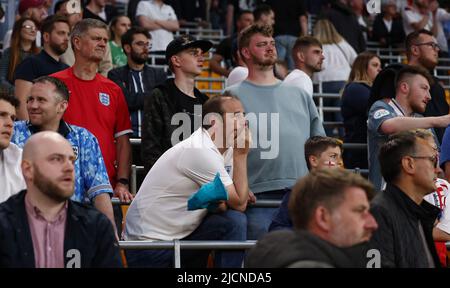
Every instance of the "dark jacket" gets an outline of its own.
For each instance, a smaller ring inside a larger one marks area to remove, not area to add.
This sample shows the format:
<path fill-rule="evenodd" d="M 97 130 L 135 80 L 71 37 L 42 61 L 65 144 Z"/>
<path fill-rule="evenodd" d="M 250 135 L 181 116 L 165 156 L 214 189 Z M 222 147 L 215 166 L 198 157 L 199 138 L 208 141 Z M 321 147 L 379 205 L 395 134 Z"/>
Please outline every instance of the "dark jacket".
<path fill-rule="evenodd" d="M 339 248 L 306 231 L 298 231 L 282 230 L 269 233 L 257 242 L 256 246 L 249 251 L 245 263 L 245 268 L 284 268 L 288 267 L 295 268 L 350 268 L 365 267 L 365 253 L 367 249 L 365 243 L 348 248 Z"/>
<path fill-rule="evenodd" d="M 395 98 L 396 93 L 395 84 L 397 74 L 399 70 L 405 66 L 405 65 L 397 63 L 398 64 L 393 64 L 386 67 L 377 75 L 372 86 L 370 98 L 369 97 L 368 109 L 378 100 L 385 98 Z M 433 83 L 430 83 L 430 91 L 431 99 L 427 105 L 423 116 L 427 117 L 432 116 L 441 116 L 449 114 L 449 106 L 446 100 L 445 91 L 441 84 L 439 79 L 433 76 Z M 434 131 L 440 144 L 442 144 L 442 139 L 446 128 L 433 128 Z M 434 75 L 431 71 L 430 75 Z"/>
<path fill-rule="evenodd" d="M 379 42 L 381 38 L 386 40 L 386 46 L 390 46 L 398 44 L 403 44 L 405 37 L 405 33 L 403 28 L 403 24 L 401 18 L 393 18 L 392 23 L 391 31 L 388 31 L 386 26 L 383 20 L 383 14 L 378 14 L 375 19 L 373 25 L 372 36 L 372 40 Z"/>
<path fill-rule="evenodd" d="M 170 124 L 172 117 L 175 113 L 184 112 L 182 107 L 180 107 L 180 102 L 178 97 L 180 92 L 174 83 L 174 79 L 167 79 L 164 84 L 158 86 L 153 89 L 150 97 L 146 97 L 144 101 L 144 111 L 142 127 L 142 140 L 141 153 L 145 170 L 147 173 L 163 153 L 172 147 L 171 136 L 172 138 L 172 132 L 183 124 L 175 125 Z M 194 93 L 199 102 L 203 104 L 208 98 L 205 94 L 201 93 L 197 88 L 194 88 Z M 193 122 L 192 115 L 190 115 L 192 124 Z M 191 135 L 182 135 L 186 137 Z M 194 126 L 194 129 L 199 128 Z"/>
<path fill-rule="evenodd" d="M 159 68 L 154 68 L 147 65 L 144 66 L 142 80 L 143 80 L 144 88 L 146 92 L 142 93 L 136 93 L 134 82 L 131 74 L 129 65 L 124 65 L 126 66 L 119 67 L 112 70 L 108 72 L 108 78 L 117 84 L 122 90 L 124 94 L 128 107 L 130 113 L 135 111 L 142 110 L 144 106 L 144 99 L 150 96 L 151 92 L 157 85 L 162 84 L 166 80 L 167 76 L 163 69 Z"/>
<path fill-rule="evenodd" d="M 432 231 L 435 221 L 441 210 L 425 201 L 418 205 L 396 186 L 388 184 L 386 190 L 378 193 L 371 204 L 371 212 L 375 218 L 378 224 L 378 228 L 374 233 L 370 241 L 370 247 L 379 250 L 381 257 L 381 267 L 411 268 L 424 268 L 429 267 L 422 239 L 419 230 L 419 220 L 423 228 L 427 245 L 436 267 L 440 267 L 440 264 L 433 240 Z"/>
<path fill-rule="evenodd" d="M 80 268 L 115 267 L 122 267 L 118 244 L 115 237 L 113 228 L 108 218 L 93 208 L 69 200 L 67 219 L 64 243 L 65 266 L 71 268 L 73 256 L 70 250 L 77 249 L 80 253 Z M 5 202 L 0 205 L 0 267 L 17 268 L 35 268 L 35 262 L 33 244 L 31 234 L 28 223 L 25 207 L 25 198 L 26 190 L 25 190 L 11 197 Z"/>
<path fill-rule="evenodd" d="M 117 8 L 111 5 L 106 5 L 105 7 L 106 21 L 100 17 L 96 14 L 95 14 L 86 7 L 84 8 L 83 13 L 83 19 L 91 18 L 94 19 L 104 22 L 105 24 L 109 24 L 114 17 L 119 15 Z"/>

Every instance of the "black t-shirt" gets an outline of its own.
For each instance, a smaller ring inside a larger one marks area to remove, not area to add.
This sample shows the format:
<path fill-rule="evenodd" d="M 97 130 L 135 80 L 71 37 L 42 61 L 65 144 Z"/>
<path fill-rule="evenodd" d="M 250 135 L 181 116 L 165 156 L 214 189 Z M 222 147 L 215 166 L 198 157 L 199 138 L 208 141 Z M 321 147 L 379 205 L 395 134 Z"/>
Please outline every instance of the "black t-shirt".
<path fill-rule="evenodd" d="M 57 61 L 53 58 L 43 49 L 39 54 L 28 57 L 23 60 L 16 70 L 14 79 L 19 79 L 31 82 L 35 79 L 42 76 L 50 75 L 70 67 L 64 63 Z"/>
<path fill-rule="evenodd" d="M 166 83 L 166 87 L 168 88 L 168 92 L 176 107 L 176 112 L 186 113 L 189 116 L 191 124 L 191 134 L 195 131 L 201 126 L 202 122 L 202 115 L 195 110 L 195 105 L 199 105 L 202 106 L 209 98 L 205 94 L 201 93 L 198 89 L 194 88 L 194 92 L 195 98 L 185 94 L 176 86 L 173 79 L 169 79 Z M 179 127 L 185 123 L 180 123 L 173 128 Z M 183 138 L 179 140 L 184 140 Z"/>
<path fill-rule="evenodd" d="M 269 0 L 265 3 L 271 6 L 275 14 L 275 18 L 274 35 L 291 35 L 296 37 L 300 36 L 301 29 L 300 24 L 299 17 L 302 15 L 306 15 L 306 9 L 305 4 L 303 0 Z"/>

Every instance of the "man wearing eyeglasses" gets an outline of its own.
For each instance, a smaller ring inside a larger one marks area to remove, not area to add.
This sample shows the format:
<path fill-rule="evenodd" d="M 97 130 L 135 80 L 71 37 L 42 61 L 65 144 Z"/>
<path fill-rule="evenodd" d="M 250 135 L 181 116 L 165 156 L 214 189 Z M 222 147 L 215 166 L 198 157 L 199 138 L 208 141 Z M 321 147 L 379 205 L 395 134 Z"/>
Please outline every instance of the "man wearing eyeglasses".
<path fill-rule="evenodd" d="M 145 98 L 144 103 L 144 111 L 142 127 L 142 147 L 141 151 L 145 169 L 148 172 L 161 155 L 167 150 L 179 142 L 187 138 L 201 126 L 201 105 L 205 103 L 208 97 L 195 88 L 195 78 L 201 74 L 204 61 L 204 53 L 208 52 L 212 46 L 211 42 L 204 40 L 195 40 L 191 35 L 183 35 L 170 42 L 166 50 L 166 59 L 170 69 L 176 77 L 166 80 L 162 85 L 158 85 L 152 92 L 150 97 Z"/>
<path fill-rule="evenodd" d="M 149 57 L 149 53 L 152 43 L 152 39 L 150 33 L 145 29 L 141 27 L 131 27 L 122 37 L 122 46 L 124 51 L 127 56 L 127 65 L 113 69 L 108 74 L 108 78 L 113 81 L 122 88 L 127 103 L 131 118 L 133 133 L 133 137 L 141 137 L 141 125 L 143 116 L 142 112 L 144 107 L 144 99 L 149 97 L 154 87 L 162 83 L 166 80 L 167 76 L 163 69 L 151 67 L 146 64 Z"/>
<path fill-rule="evenodd" d="M 436 190 L 435 180 L 440 170 L 438 166 L 438 155 L 434 146 L 427 140 L 428 134 L 417 131 L 404 131 L 391 136 L 385 144 L 380 149 L 381 172 L 387 183 L 386 189 L 378 194 L 371 203 L 371 212 L 378 224 L 378 229 L 374 233 L 370 241 L 370 248 L 377 249 L 381 258 L 381 267 L 416 268 L 432 268 L 440 266 L 438 255 L 433 240 L 433 230 L 435 222 L 441 210 L 424 200 L 424 197 Z"/>
<path fill-rule="evenodd" d="M 374 185 L 376 190 L 381 191 L 385 185 L 381 172 L 379 157 L 380 147 L 386 142 L 389 135 L 399 132 L 418 128 L 427 129 L 438 127 L 447 127 L 450 123 L 450 115 L 446 115 L 437 117 L 423 117 L 420 114 L 424 112 L 431 99 L 430 90 L 431 77 L 425 69 L 418 67 L 406 66 L 397 73 L 396 96 L 392 99 L 385 99 L 376 101 L 371 107 L 369 111 L 368 122 L 368 141 L 369 163 L 369 179 Z"/>

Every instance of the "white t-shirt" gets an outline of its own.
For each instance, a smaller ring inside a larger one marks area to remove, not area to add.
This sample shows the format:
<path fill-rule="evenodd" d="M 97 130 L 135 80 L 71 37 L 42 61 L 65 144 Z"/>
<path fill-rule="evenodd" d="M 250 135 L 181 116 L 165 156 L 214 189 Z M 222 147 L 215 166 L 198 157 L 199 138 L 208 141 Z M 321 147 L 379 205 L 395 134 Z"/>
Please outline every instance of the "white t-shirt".
<path fill-rule="evenodd" d="M 12 143 L 4 150 L 0 152 L 0 203 L 4 202 L 11 196 L 17 193 L 26 188 L 21 169 L 22 151 L 19 147 Z"/>
<path fill-rule="evenodd" d="M 206 208 L 192 211 L 187 211 L 187 202 L 189 197 L 199 190 L 201 186 L 214 180 L 215 176 L 218 172 L 225 187 L 234 184 L 227 170 L 232 171 L 232 158 L 226 153 L 228 164 L 211 139 L 210 134 L 205 130 L 200 128 L 187 139 L 177 144 L 167 151 L 158 159 L 145 178 L 135 198 L 129 207 L 126 218 L 126 226 L 124 236 L 126 240 L 171 240 L 184 238 L 191 234 L 201 223 L 207 212 Z"/>
<path fill-rule="evenodd" d="M 153 20 L 178 20 L 175 12 L 171 6 L 164 4 L 160 6 L 153 1 L 140 1 L 137 7 L 136 11 L 136 19 L 139 16 L 145 16 Z M 164 29 L 159 29 L 150 31 L 153 41 L 153 45 L 151 51 L 165 51 L 167 46 L 174 38 L 173 33 Z"/>
<path fill-rule="evenodd" d="M 407 35 L 414 31 L 414 29 L 411 25 L 411 24 L 419 22 L 423 19 L 424 15 L 423 15 L 416 10 L 412 10 L 411 9 L 407 10 L 403 10 L 403 23 L 405 34 L 406 35 Z M 432 20 L 433 20 L 431 11 L 430 13 L 429 11 L 429 18 L 427 23 L 424 28 L 425 29 L 431 31 L 431 29 L 433 25 Z"/>
<path fill-rule="evenodd" d="M 226 80 L 225 87 L 229 87 L 235 84 L 240 83 L 245 80 L 248 76 L 248 68 L 246 67 L 238 66 L 234 68 L 233 68 L 228 77 Z"/>
<path fill-rule="evenodd" d="M 287 84 L 298 87 L 304 90 L 312 97 L 313 95 L 313 84 L 311 78 L 303 71 L 299 69 L 294 69 L 293 71 L 289 73 L 283 81 L 286 85 Z"/>
<path fill-rule="evenodd" d="M 336 44 L 329 44 L 323 45 L 323 54 L 325 58 L 322 65 L 322 71 L 314 73 L 313 78 L 314 83 L 322 82 L 337 81 L 347 81 L 351 71 L 351 67 L 357 55 L 354 49 L 344 40 Z"/>
<path fill-rule="evenodd" d="M 446 180 L 438 178 L 435 182 L 436 186 L 436 191 L 432 193 L 425 196 L 424 199 L 425 200 L 438 208 L 442 211 L 440 216 L 439 221 L 436 227 L 445 232 L 450 234 L 450 210 L 449 212 L 450 206 L 446 205 L 446 201 L 449 193 L 450 185 Z"/>

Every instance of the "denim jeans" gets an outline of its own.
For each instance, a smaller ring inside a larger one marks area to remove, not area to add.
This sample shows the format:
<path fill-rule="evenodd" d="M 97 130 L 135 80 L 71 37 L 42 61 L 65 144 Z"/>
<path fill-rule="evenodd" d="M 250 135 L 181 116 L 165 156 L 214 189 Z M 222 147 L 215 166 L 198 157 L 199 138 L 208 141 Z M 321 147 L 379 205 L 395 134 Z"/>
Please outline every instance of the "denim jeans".
<path fill-rule="evenodd" d="M 265 235 L 268 231 L 270 225 L 275 215 L 279 208 L 266 208 L 252 207 L 248 207 L 246 211 L 248 225 L 247 228 L 247 240 L 258 240 Z M 287 190 L 283 188 L 282 190 L 270 191 L 256 194 L 257 200 L 279 200 L 281 201 L 283 197 Z"/>
<path fill-rule="evenodd" d="M 289 70 L 291 70 L 295 69 L 295 66 L 292 55 L 292 51 L 295 43 L 297 39 L 295 36 L 289 35 L 279 35 L 275 37 L 277 54 L 278 55 L 278 59 L 286 61 L 288 65 Z"/>
<path fill-rule="evenodd" d="M 234 210 L 229 210 L 219 214 L 208 214 L 197 229 L 188 236 L 180 240 L 218 240 L 245 241 L 247 234 L 247 219 L 245 214 Z M 126 250 L 126 256 L 129 267 L 142 267 L 169 268 L 174 266 L 174 250 Z M 210 251 L 206 250 L 191 250 L 181 249 L 181 267 L 186 268 L 202 268 L 206 267 L 208 258 Z M 226 268 L 240 268 L 244 259 L 245 251 L 222 250 L 215 253 L 215 267 Z"/>

